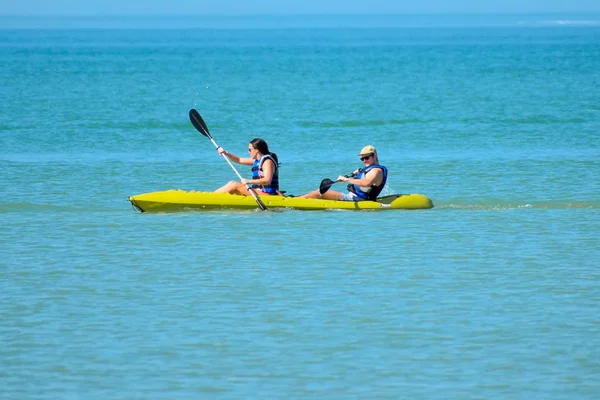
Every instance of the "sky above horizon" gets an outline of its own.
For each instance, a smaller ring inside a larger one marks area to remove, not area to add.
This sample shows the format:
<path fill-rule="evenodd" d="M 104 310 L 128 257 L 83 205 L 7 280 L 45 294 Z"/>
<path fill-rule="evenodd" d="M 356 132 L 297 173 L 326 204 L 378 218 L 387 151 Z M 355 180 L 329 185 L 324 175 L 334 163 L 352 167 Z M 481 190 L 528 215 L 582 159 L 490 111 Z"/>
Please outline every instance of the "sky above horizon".
<path fill-rule="evenodd" d="M 367 1 L 345 0 L 153 0 L 149 1 L 135 0 L 106 0 L 94 3 L 82 0 L 21 0 L 0 3 L 0 15 L 29 15 L 33 16 L 56 15 L 143 15 L 225 14 L 229 15 L 244 14 L 381 14 L 395 13 L 399 14 L 426 13 L 528 13 L 563 12 L 567 13 L 590 12 L 600 12 L 600 1 L 594 0 L 510 0 L 497 1 L 465 0 L 459 2 L 452 0 L 425 0 L 415 1 L 371 0 Z"/>

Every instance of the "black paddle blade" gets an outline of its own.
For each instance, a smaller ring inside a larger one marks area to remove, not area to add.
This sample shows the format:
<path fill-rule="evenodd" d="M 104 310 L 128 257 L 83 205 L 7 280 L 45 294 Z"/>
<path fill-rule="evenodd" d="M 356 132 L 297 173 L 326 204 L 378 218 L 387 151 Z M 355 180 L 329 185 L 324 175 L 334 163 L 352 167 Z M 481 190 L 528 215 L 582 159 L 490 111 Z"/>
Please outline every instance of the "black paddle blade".
<path fill-rule="evenodd" d="M 267 211 L 267 207 L 264 204 L 258 197 L 257 195 L 256 199 L 255 199 L 259 207 L 262 211 Z"/>
<path fill-rule="evenodd" d="M 207 138 L 212 138 L 210 134 L 206 124 L 197 110 L 193 109 L 190 109 L 189 113 L 189 117 L 191 122 L 196 129 L 205 136 L 209 137 Z"/>
<path fill-rule="evenodd" d="M 332 185 L 336 183 L 336 181 L 332 181 L 331 179 L 327 178 L 326 178 L 322 180 L 322 181 L 319 188 L 319 192 L 321 195 L 328 191 L 331 187 Z"/>

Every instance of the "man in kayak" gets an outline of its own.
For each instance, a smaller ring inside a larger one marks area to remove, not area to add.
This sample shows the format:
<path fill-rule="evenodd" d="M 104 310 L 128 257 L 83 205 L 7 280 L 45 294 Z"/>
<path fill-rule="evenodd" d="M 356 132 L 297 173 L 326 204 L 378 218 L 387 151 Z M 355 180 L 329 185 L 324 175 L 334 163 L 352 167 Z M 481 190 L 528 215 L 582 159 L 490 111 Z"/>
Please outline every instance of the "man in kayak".
<path fill-rule="evenodd" d="M 247 185 L 254 189 L 255 193 L 259 195 L 277 195 L 279 191 L 278 158 L 276 154 L 270 152 L 266 141 L 260 138 L 254 138 L 248 145 L 249 158 L 243 158 L 228 152 L 221 147 L 217 148 L 219 155 L 226 156 L 232 161 L 240 164 L 252 166 L 252 179 L 241 179 L 241 182 L 231 181 L 216 190 L 215 193 L 229 193 L 243 195 L 251 195 L 248 189 Z"/>
<path fill-rule="evenodd" d="M 334 191 L 322 186 L 320 190 L 316 190 L 298 197 L 305 198 L 320 198 L 332 200 L 354 201 L 369 200 L 375 200 L 383 189 L 387 180 L 388 173 L 387 168 L 379 163 L 377 152 L 374 146 L 368 145 L 363 148 L 358 155 L 365 166 L 355 171 L 349 176 L 338 176 L 337 182 L 348 182 L 348 193 L 343 193 Z"/>

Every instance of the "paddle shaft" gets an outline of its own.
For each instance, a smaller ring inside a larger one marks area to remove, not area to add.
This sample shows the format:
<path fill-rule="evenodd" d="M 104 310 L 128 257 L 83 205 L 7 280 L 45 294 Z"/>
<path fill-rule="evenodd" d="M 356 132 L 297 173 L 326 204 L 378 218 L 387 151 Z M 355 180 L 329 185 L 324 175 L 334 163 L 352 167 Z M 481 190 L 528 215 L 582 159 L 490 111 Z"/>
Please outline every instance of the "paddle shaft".
<path fill-rule="evenodd" d="M 240 180 L 243 179 L 243 178 L 239 172 L 237 170 L 231 161 L 226 154 L 223 154 L 223 155 L 225 159 L 234 171 Z M 217 150 L 220 147 L 214 140 L 213 138 L 209 136 L 209 138 Z M 251 189 L 249 186 L 248 188 L 251 190 Z"/>
<path fill-rule="evenodd" d="M 220 147 L 213 138 L 208 130 L 206 125 L 198 112 L 194 109 L 192 109 L 189 114 L 192 123 L 197 130 L 205 136 L 208 137 L 217 150 Z M 266 211 L 267 207 L 263 203 L 250 185 L 251 184 L 245 184 L 248 190 L 257 203 L 257 204 L 261 210 Z M 224 154 L 224 158 L 236 174 L 241 181 L 243 178 L 237 170 L 229 158 Z"/>

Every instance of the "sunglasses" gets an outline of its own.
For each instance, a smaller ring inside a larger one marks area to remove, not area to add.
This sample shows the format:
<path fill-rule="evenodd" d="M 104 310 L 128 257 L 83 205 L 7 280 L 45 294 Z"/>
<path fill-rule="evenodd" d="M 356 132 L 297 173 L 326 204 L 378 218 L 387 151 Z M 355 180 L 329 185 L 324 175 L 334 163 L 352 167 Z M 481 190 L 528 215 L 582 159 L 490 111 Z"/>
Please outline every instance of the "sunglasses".
<path fill-rule="evenodd" d="M 248 152 L 251 152 L 253 149 L 254 148 L 248 148 Z"/>
<path fill-rule="evenodd" d="M 369 154 L 371 155 L 366 155 L 362 157 L 360 157 L 360 160 L 363 161 L 370 159 L 373 155 L 374 154 Z"/>

